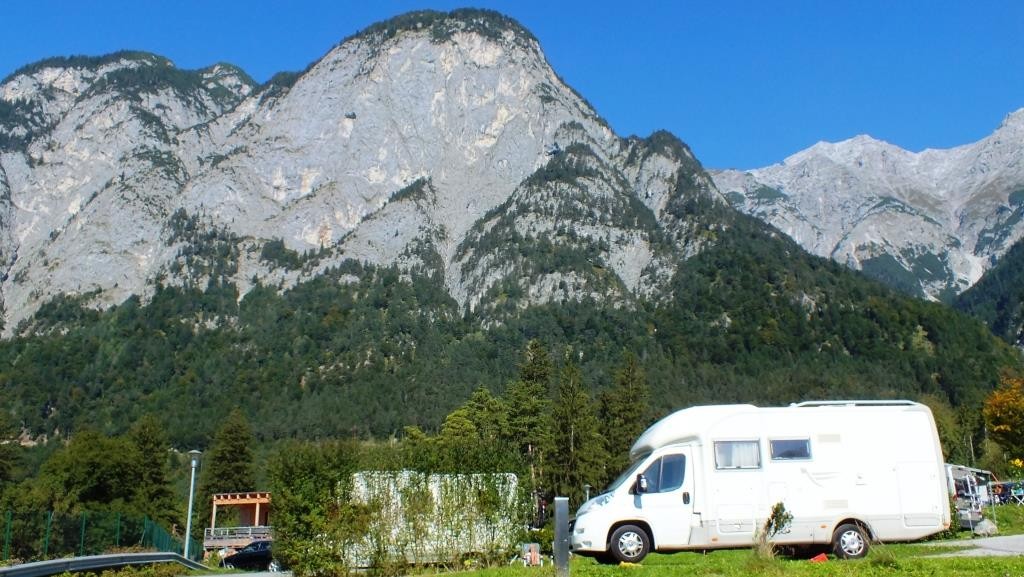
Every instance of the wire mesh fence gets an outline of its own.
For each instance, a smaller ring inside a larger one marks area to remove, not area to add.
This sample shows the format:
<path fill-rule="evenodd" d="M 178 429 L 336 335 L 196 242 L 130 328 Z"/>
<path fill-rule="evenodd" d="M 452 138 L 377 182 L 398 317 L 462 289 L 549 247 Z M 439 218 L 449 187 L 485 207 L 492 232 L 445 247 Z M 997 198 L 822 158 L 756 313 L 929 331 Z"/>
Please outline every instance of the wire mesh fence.
<path fill-rule="evenodd" d="M 59 514 L 52 512 L 22 512 L 6 511 L 2 516 L 3 527 L 2 560 L 7 563 L 38 561 L 59 558 L 93 555 L 135 549 L 142 551 L 155 551 L 183 553 L 183 538 L 174 536 L 161 526 L 147 517 L 130 516 L 115 512 L 83 512 L 76 514 Z M 190 557 L 201 555 L 202 546 L 193 539 L 190 548 Z"/>

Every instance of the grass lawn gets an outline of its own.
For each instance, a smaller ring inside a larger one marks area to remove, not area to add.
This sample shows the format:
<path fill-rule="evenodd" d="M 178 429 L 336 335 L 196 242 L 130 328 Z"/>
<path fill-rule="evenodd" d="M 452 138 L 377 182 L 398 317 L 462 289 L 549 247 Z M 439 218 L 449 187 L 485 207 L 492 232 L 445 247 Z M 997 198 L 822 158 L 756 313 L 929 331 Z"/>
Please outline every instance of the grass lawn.
<path fill-rule="evenodd" d="M 1010 505 L 1000 505 L 993 507 L 988 507 L 984 508 L 983 513 L 984 517 L 993 520 L 999 528 L 999 535 L 1024 534 L 1024 506 Z"/>
<path fill-rule="evenodd" d="M 693 576 L 726 577 L 752 576 L 791 577 L 812 576 L 816 577 L 837 576 L 849 577 L 870 576 L 924 576 L 987 577 L 1024 576 L 1024 557 L 937 557 L 941 554 L 971 547 L 972 534 L 963 530 L 952 543 L 940 545 L 919 543 L 903 544 L 873 545 L 866 559 L 854 561 L 837 560 L 831 556 L 825 563 L 813 563 L 805 559 L 793 559 L 782 556 L 767 560 L 757 558 L 751 549 L 715 551 L 706 554 L 686 552 L 668 555 L 651 554 L 639 565 L 602 565 L 589 558 L 574 557 L 570 565 L 570 577 L 688 577 Z M 983 514 L 997 523 L 1000 535 L 1024 534 L 1024 507 L 1005 505 L 986 509 Z M 472 577 L 554 577 L 554 567 L 546 565 L 540 568 L 506 567 L 483 569 L 472 573 Z"/>
<path fill-rule="evenodd" d="M 956 548 L 927 546 L 919 544 L 901 544 L 897 545 L 875 545 L 865 560 L 843 561 L 832 558 L 823 563 L 813 563 L 805 559 L 793 559 L 782 557 L 770 560 L 757 559 L 751 550 L 730 550 L 710 552 L 706 554 L 686 552 L 668 555 L 650 554 L 641 565 L 601 565 L 588 558 L 574 558 L 570 565 L 570 577 L 620 577 L 632 575 L 639 577 L 679 577 L 702 576 L 717 577 L 750 576 L 845 576 L 919 576 L 996 577 L 1024 575 L 1024 557 L 935 557 Z M 553 577 L 555 573 L 553 567 L 546 565 L 540 568 L 509 567 L 484 569 L 473 573 L 473 577 Z"/>

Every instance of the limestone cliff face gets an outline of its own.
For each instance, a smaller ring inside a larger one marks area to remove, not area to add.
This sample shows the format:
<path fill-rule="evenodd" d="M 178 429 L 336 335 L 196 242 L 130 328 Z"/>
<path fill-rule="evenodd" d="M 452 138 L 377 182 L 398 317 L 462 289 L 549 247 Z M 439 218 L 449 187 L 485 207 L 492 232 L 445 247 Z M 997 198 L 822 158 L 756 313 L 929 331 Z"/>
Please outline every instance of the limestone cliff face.
<path fill-rule="evenodd" d="M 17 247 L 13 238 L 13 208 L 11 202 L 10 188 L 7 182 L 6 174 L 0 165 L 0 272 L 0 283 L 6 282 L 7 273 L 16 256 Z M 3 294 L 0 292 L 0 308 L 4 307 Z"/>
<path fill-rule="evenodd" d="M 304 72 L 257 86 L 241 71 L 225 64 L 184 72 L 158 56 L 134 53 L 44 61 L 19 71 L 0 84 L 0 259 L 6 335 L 46 301 L 60 294 L 85 295 L 98 307 L 150 292 L 156 283 L 202 286 L 219 274 L 245 292 L 254 281 L 284 288 L 348 259 L 419 269 L 441 275 L 451 295 L 465 307 L 492 306 L 511 290 L 523 295 L 522 303 L 593 296 L 623 302 L 654 291 L 682 260 L 700 249 L 700 217 L 674 208 L 698 198 L 724 207 L 711 181 L 687 148 L 669 134 L 625 141 L 614 134 L 591 107 L 554 74 L 533 36 L 513 21 L 491 12 L 413 13 L 372 27 L 339 45 Z M 228 267 L 197 266 L 195 243 L 202 231 L 221 239 Z M 261 256 L 268 243 L 318 255 L 301 266 L 283 266 Z M 541 265 L 535 255 L 553 248 L 574 257 Z"/>
<path fill-rule="evenodd" d="M 840 143 L 820 143 L 787 159 L 781 164 L 750 171 L 714 171 L 713 176 L 717 185 L 735 207 L 775 225 L 812 253 L 832 258 L 918 295 L 947 299 L 973 285 L 1024 233 L 1024 108 L 1010 115 L 992 135 L 974 143 L 951 149 L 913 153 L 863 135 Z"/>
<path fill-rule="evenodd" d="M 178 147 L 174 137 L 183 130 L 211 121 L 241 100 L 252 87 L 238 70 L 221 66 L 197 72 L 179 71 L 163 58 L 145 54 L 123 53 L 95 59 L 58 59 L 40 63 L 10 77 L 0 87 L 0 98 L 14 108 L 33 111 L 28 120 L 10 114 L 0 126 L 0 134 L 6 137 L 0 158 L 10 215 L 3 223 L 2 254 L 15 256 L 4 260 L 6 277 L 2 283 L 7 329 L 56 294 L 94 293 L 97 304 L 116 303 L 132 294 L 145 294 L 147 282 L 173 254 L 160 241 L 165 223 L 179 202 L 181 189 L 190 177 L 180 157 L 189 152 Z"/>

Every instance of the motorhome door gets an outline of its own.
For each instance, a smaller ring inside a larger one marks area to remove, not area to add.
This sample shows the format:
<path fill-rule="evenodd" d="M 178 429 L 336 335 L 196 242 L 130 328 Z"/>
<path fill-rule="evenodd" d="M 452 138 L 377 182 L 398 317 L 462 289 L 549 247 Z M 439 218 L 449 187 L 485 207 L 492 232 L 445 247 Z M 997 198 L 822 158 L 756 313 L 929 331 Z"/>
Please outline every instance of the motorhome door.
<path fill-rule="evenodd" d="M 688 449 L 682 449 L 677 452 L 667 453 L 652 462 L 643 473 L 648 483 L 647 492 L 637 495 L 634 501 L 640 517 L 648 521 L 653 533 L 653 540 L 657 549 L 672 549 L 682 547 L 688 544 L 690 535 L 691 519 L 693 508 L 693 474 L 690 470 L 691 461 Z"/>

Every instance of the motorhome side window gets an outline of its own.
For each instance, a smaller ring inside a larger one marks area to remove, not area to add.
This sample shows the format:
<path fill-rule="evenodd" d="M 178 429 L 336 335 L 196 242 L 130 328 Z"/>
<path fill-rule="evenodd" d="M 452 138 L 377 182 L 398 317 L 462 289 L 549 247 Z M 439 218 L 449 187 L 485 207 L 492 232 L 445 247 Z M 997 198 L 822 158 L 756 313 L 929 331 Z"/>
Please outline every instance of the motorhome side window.
<path fill-rule="evenodd" d="M 747 441 L 714 441 L 716 465 L 716 469 L 751 469 L 760 467 L 760 449 L 758 440 L 751 440 Z"/>
<path fill-rule="evenodd" d="M 685 472 L 685 456 L 680 454 L 662 456 L 654 462 L 643 473 L 648 482 L 647 493 L 670 492 L 682 486 Z"/>
<path fill-rule="evenodd" d="M 771 460 L 791 460 L 810 459 L 811 455 L 810 450 L 810 439 L 776 439 L 774 440 L 769 440 L 771 456 Z"/>

